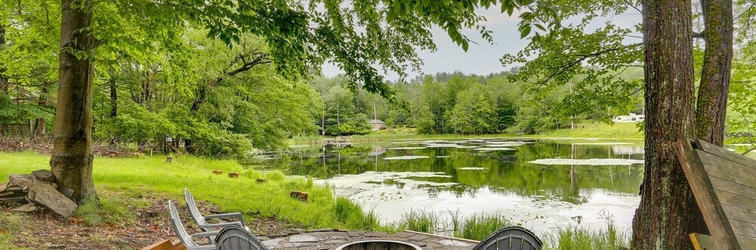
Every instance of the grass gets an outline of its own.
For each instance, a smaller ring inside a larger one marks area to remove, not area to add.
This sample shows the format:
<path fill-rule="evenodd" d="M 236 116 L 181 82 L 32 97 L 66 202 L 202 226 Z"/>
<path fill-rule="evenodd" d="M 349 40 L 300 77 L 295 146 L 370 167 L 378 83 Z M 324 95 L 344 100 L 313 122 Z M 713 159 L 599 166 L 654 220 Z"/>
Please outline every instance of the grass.
<path fill-rule="evenodd" d="M 429 233 L 435 233 L 437 228 L 441 225 L 439 215 L 432 211 L 421 209 L 411 209 L 410 212 L 405 213 L 402 218 L 395 227 L 399 230 L 408 230 Z"/>
<path fill-rule="evenodd" d="M 183 203 L 183 188 L 189 188 L 197 199 L 208 201 L 217 205 L 224 211 L 239 211 L 247 216 L 260 215 L 285 221 L 306 228 L 374 228 L 378 220 L 374 213 L 364 214 L 359 206 L 344 206 L 342 201 L 342 213 L 351 214 L 349 218 L 360 221 L 339 220 L 336 211 L 338 200 L 334 198 L 328 186 L 313 185 L 312 179 L 298 178 L 288 178 L 281 171 L 263 172 L 247 170 L 234 161 L 208 159 L 190 156 L 175 157 L 172 164 L 167 164 L 164 156 L 148 156 L 136 158 L 107 158 L 97 157 L 94 161 L 94 181 L 99 194 L 100 205 L 85 204 L 76 212 L 77 216 L 94 225 L 107 222 L 117 224 L 121 221 L 134 220 L 128 213 L 124 204 L 118 200 L 109 198 L 108 191 L 113 191 L 137 197 L 142 193 L 154 193 L 163 194 L 168 198 Z M 0 180 L 7 179 L 9 174 L 18 173 L 27 173 L 39 169 L 49 169 L 49 157 L 32 152 L 10 153 L 0 152 Z M 303 191 L 309 193 L 309 200 L 305 202 L 291 198 L 288 193 L 293 190 Z M 241 178 L 228 178 L 227 172 L 237 172 L 241 174 Z M 213 170 L 222 170 L 224 175 L 214 175 Z M 256 179 L 267 179 L 266 183 L 256 183 Z"/>
<path fill-rule="evenodd" d="M 496 214 L 479 214 L 461 219 L 459 213 L 450 211 L 451 219 L 447 225 L 436 212 L 420 209 L 411 211 L 405 214 L 400 222 L 394 225 L 381 226 L 377 215 L 372 211 L 364 213 L 362 207 L 342 197 L 334 197 L 329 186 L 314 185 L 312 179 L 298 178 L 289 178 L 279 171 L 261 172 L 245 169 L 235 161 L 207 159 L 189 156 L 176 157 L 171 165 L 166 163 L 164 156 L 148 156 L 137 158 L 96 158 L 94 162 L 94 179 L 99 196 L 100 203 L 84 203 L 74 215 L 90 225 L 110 224 L 120 226 L 136 219 L 130 208 L 151 205 L 140 198 L 143 193 L 151 193 L 181 202 L 183 188 L 188 187 L 198 199 L 214 203 L 224 211 L 239 211 L 248 216 L 260 214 L 309 228 L 334 228 L 391 231 L 409 230 L 432 233 L 450 224 L 456 237 L 480 240 L 492 232 L 511 224 L 503 216 Z M 627 244 L 628 236 L 620 233 L 611 225 L 604 230 L 594 231 L 571 228 L 561 228 L 544 238 L 552 249 L 616 249 Z M 32 152 L 10 153 L 0 152 L 0 180 L 5 179 L 12 173 L 27 173 L 39 169 L 48 169 L 49 157 Z M 24 227 L 23 215 L 4 213 L 0 218 L 0 244 L 12 247 L 12 241 Z M 309 192 L 309 200 L 304 202 L 288 197 L 291 190 Z M 241 178 L 227 178 L 227 172 L 240 172 Z M 214 175 L 212 170 L 221 170 L 225 175 Z M 255 179 L 267 179 L 265 183 L 257 183 Z"/>
<path fill-rule="evenodd" d="M 613 249 L 617 249 L 620 247 L 625 247 L 629 245 L 629 235 L 617 231 L 613 224 L 609 223 L 605 229 L 596 230 L 578 229 L 574 227 L 560 228 L 555 232 L 546 236 L 546 242 L 552 244 L 553 246 L 547 244 L 547 249 L 593 250 Z"/>
<path fill-rule="evenodd" d="M 537 137 L 550 138 L 593 138 L 616 139 L 637 139 L 642 140 L 644 137 L 643 131 L 639 130 L 636 123 L 620 123 L 608 124 L 601 122 L 584 122 L 582 123 L 577 123 L 575 129 L 566 128 L 551 131 L 537 135 Z"/>
<path fill-rule="evenodd" d="M 0 216 L 0 245 L 6 247 L 10 247 L 10 249 L 22 249 L 20 248 L 16 248 L 13 244 L 14 240 L 18 237 L 23 228 L 24 222 L 23 215 L 9 213 L 11 214 Z"/>
<path fill-rule="evenodd" d="M 459 229 L 454 231 L 454 236 L 456 237 L 477 240 L 482 240 L 490 234 L 500 229 L 511 225 L 511 223 L 503 216 L 499 214 L 478 214 L 465 218 L 460 224 Z"/>
<path fill-rule="evenodd" d="M 577 123 L 575 129 L 568 128 L 555 130 L 544 133 L 533 135 L 511 134 L 459 135 L 461 134 L 439 134 L 433 135 L 417 134 L 414 129 L 405 128 L 374 131 L 365 135 L 356 135 L 352 136 L 353 142 L 380 142 L 404 140 L 417 140 L 440 139 L 452 140 L 468 138 L 514 137 L 533 138 L 567 138 L 582 139 L 587 138 L 635 140 L 642 140 L 644 136 L 642 131 L 638 130 L 637 123 L 621 123 L 607 124 L 600 122 L 583 122 Z M 312 144 L 319 144 L 323 139 L 332 137 L 333 136 L 326 137 L 314 135 L 292 138 L 289 142 L 290 145 Z"/>

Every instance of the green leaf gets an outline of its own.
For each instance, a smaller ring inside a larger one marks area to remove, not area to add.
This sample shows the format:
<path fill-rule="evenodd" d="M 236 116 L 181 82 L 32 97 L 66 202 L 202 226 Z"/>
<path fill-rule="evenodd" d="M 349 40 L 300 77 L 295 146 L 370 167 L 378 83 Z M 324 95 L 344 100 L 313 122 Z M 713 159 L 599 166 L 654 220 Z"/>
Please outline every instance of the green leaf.
<path fill-rule="evenodd" d="M 521 39 L 522 39 L 526 37 L 530 34 L 531 30 L 531 26 L 524 26 L 520 32 L 521 34 Z"/>

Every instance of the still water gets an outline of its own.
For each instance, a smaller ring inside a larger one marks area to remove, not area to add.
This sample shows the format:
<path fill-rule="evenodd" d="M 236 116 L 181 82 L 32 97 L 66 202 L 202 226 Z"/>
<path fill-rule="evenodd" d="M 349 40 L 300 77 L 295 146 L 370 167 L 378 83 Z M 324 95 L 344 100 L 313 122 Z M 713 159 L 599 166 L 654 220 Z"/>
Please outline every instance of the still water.
<path fill-rule="evenodd" d="M 503 139 L 471 140 L 400 141 L 380 144 L 364 144 L 306 147 L 296 147 L 288 152 L 269 157 L 266 164 L 292 175 L 309 176 L 333 186 L 337 195 L 346 197 L 377 213 L 385 224 L 399 221 L 405 213 L 418 209 L 436 213 L 442 221 L 450 221 L 450 214 L 455 213 L 463 216 L 498 213 L 514 222 L 542 234 L 558 227 L 605 228 L 608 223 L 612 223 L 621 231 L 630 231 L 635 209 L 641 201 L 638 192 L 643 176 L 643 145 L 624 143 L 599 143 L 593 142 L 571 143 L 548 141 L 519 141 Z M 437 228 L 442 232 L 450 228 Z"/>

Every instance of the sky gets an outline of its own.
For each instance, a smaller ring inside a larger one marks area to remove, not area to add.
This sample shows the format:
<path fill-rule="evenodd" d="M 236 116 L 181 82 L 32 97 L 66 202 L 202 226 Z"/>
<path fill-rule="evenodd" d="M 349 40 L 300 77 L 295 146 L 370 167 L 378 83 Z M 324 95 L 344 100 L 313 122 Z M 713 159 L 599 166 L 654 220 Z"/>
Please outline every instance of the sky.
<path fill-rule="evenodd" d="M 438 50 L 434 52 L 422 50 L 418 51 L 418 55 L 424 62 L 420 72 L 408 72 L 410 79 L 423 73 L 428 74 L 434 74 L 438 72 L 449 72 L 460 71 L 466 74 L 472 74 L 485 75 L 509 70 L 513 65 L 502 66 L 499 59 L 506 54 L 514 54 L 527 46 L 529 38 L 520 39 L 520 34 L 517 30 L 517 25 L 520 19 L 517 12 L 510 16 L 500 13 L 500 7 L 494 7 L 487 9 L 481 9 L 475 12 L 486 17 L 487 21 L 483 24 L 493 32 L 493 44 L 482 39 L 477 31 L 471 30 L 462 32 L 478 44 L 471 43 L 467 52 L 451 40 L 443 29 L 436 27 L 431 30 Z M 607 21 L 623 27 L 630 27 L 642 21 L 639 13 L 627 13 L 598 20 L 588 27 L 600 28 Z M 327 77 L 332 77 L 343 72 L 336 66 L 332 64 L 324 64 L 322 74 Z M 397 74 L 389 74 L 386 79 L 393 81 L 399 79 Z M 637 39 L 631 42 L 641 42 Z"/>

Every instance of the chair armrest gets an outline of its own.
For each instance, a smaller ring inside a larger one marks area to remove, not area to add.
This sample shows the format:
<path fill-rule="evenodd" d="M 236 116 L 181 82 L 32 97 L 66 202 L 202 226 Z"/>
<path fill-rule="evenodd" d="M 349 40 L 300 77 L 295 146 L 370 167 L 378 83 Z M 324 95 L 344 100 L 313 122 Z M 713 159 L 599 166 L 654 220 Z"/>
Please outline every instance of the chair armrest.
<path fill-rule="evenodd" d="M 217 214 L 212 214 L 204 216 L 204 218 L 208 219 L 209 218 L 219 218 L 232 217 L 236 218 L 244 225 L 243 217 L 241 213 L 237 212 L 233 213 L 229 213 Z"/>
<path fill-rule="evenodd" d="M 223 222 L 211 224 L 202 225 L 198 225 L 199 227 L 204 229 L 211 228 L 223 228 L 231 226 L 243 227 L 242 222 L 236 221 L 232 222 Z"/>
<path fill-rule="evenodd" d="M 204 237 L 212 238 L 214 236 L 218 235 L 220 231 L 209 231 L 205 232 L 202 232 L 189 235 L 193 238 L 197 238 Z"/>

